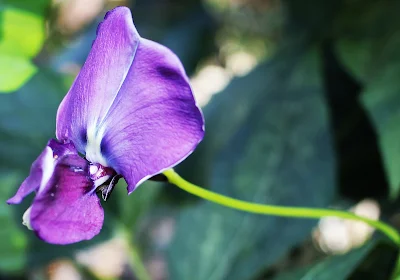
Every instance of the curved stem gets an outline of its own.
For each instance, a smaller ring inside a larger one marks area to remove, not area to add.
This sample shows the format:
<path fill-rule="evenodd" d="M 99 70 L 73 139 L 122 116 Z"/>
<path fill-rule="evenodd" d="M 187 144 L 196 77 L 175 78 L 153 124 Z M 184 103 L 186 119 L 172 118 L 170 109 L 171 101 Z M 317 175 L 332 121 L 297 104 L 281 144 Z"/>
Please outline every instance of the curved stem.
<path fill-rule="evenodd" d="M 172 169 L 162 172 L 167 177 L 169 182 L 175 185 L 189 193 L 199 197 L 224 206 L 243 211 L 252 213 L 276 216 L 285 217 L 308 218 L 316 219 L 328 216 L 363 222 L 380 231 L 393 241 L 398 246 L 400 246 L 400 236 L 396 229 L 385 223 L 359 216 L 349 212 L 345 211 L 329 209 L 315 208 L 278 206 L 261 204 L 248 202 L 232 198 L 204 189 L 189 182 L 184 179 Z"/>

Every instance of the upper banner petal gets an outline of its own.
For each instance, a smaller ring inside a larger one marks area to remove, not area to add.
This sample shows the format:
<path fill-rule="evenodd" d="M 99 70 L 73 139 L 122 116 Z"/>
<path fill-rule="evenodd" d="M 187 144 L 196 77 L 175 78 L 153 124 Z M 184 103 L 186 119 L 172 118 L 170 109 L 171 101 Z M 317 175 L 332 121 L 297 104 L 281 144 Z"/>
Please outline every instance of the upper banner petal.
<path fill-rule="evenodd" d="M 89 162 L 111 167 L 128 181 L 128 191 L 131 192 L 142 181 L 178 163 L 191 153 L 202 138 L 204 133 L 202 114 L 196 104 L 185 72 L 178 58 L 168 49 L 157 43 L 141 38 L 135 28 L 128 8 L 118 7 L 108 13 L 100 26 L 91 51 L 80 73 L 59 108 L 57 118 L 57 136 L 60 140 L 71 139 L 80 153 L 84 153 Z"/>
<path fill-rule="evenodd" d="M 71 154 L 63 157 L 57 162 L 52 176 L 44 188 L 36 196 L 30 210 L 30 225 L 40 238 L 50 243 L 57 244 L 68 244 L 92 238 L 100 232 L 104 218 L 104 213 L 98 197 L 93 191 L 93 183 L 88 177 L 89 162 L 77 155 Z"/>
<path fill-rule="evenodd" d="M 96 137 L 97 129 L 107 113 L 126 76 L 134 58 L 139 41 L 139 36 L 133 24 L 130 10 L 125 7 L 119 7 L 107 13 L 103 22 L 99 25 L 96 38 L 86 61 L 68 93 L 62 102 L 58 110 L 56 134 L 59 140 L 71 139 L 80 153 L 86 153 L 86 145 L 88 141 L 94 142 L 98 140 Z"/>
<path fill-rule="evenodd" d="M 149 177 L 175 165 L 188 156 L 202 139 L 204 134 L 204 123 L 202 114 L 195 102 L 186 74 L 180 61 L 169 49 L 157 43 L 141 38 L 133 63 L 121 88 L 112 105 L 103 125 L 99 130 L 102 136 L 101 151 L 106 160 L 108 166 L 113 168 L 124 177 L 128 184 L 129 193 L 133 191 L 136 186 Z"/>

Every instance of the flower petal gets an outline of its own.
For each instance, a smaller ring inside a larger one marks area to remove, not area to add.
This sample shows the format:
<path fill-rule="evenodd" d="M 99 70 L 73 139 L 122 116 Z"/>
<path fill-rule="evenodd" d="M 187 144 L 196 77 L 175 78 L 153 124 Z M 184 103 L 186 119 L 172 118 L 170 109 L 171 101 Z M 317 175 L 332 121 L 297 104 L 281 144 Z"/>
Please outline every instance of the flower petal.
<path fill-rule="evenodd" d="M 29 176 L 24 180 L 17 192 L 14 196 L 7 201 L 8 204 L 18 204 L 22 201 L 24 197 L 28 195 L 34 191 L 38 191 L 42 186 L 46 185 L 52 174 L 57 159 L 63 157 L 64 155 L 78 153 L 72 144 L 73 143 L 68 143 L 62 144 L 52 139 L 48 142 L 46 147 L 36 160 L 32 164 Z"/>
<path fill-rule="evenodd" d="M 79 74 L 75 80 L 71 88 L 58 109 L 56 135 L 59 140 L 71 139 L 80 153 L 86 153 L 86 142 L 95 142 L 98 127 L 102 122 L 118 92 L 125 78 L 134 58 L 139 41 L 139 36 L 133 24 L 131 14 L 129 9 L 125 7 L 118 7 L 106 14 L 104 21 L 98 26 L 97 37 L 87 59 Z M 99 163 L 104 165 L 104 161 Z"/>
<path fill-rule="evenodd" d="M 104 217 L 104 213 L 98 197 L 93 191 L 93 182 L 87 177 L 89 165 L 86 160 L 75 154 L 71 154 L 63 157 L 58 161 L 54 169 L 53 175 L 42 191 L 37 194 L 33 202 L 30 212 L 30 224 L 39 237 L 47 242 L 55 244 L 68 244 L 90 239 L 99 233 L 102 227 Z"/>
<path fill-rule="evenodd" d="M 203 137 L 204 131 L 202 115 L 194 100 L 186 74 L 178 58 L 168 49 L 154 42 L 140 38 L 133 24 L 129 8 L 119 7 L 108 13 L 98 30 L 98 34 L 88 58 L 70 90 L 60 106 L 57 118 L 57 137 L 61 140 L 70 139 L 81 153 L 85 153 L 86 158 L 91 162 L 111 167 L 124 177 L 128 183 L 128 193 L 132 192 L 134 188 L 146 179 L 176 165 L 190 154 Z"/>
<path fill-rule="evenodd" d="M 122 86 L 111 107 L 103 126 L 99 130 L 102 136 L 101 151 L 106 160 L 107 164 L 124 177 L 128 184 L 128 192 L 130 193 L 143 181 L 179 163 L 191 153 L 202 139 L 204 134 L 204 123 L 202 114 L 195 102 L 186 74 L 180 61 L 170 50 L 159 44 L 145 39 L 141 39 L 132 65 Z"/>

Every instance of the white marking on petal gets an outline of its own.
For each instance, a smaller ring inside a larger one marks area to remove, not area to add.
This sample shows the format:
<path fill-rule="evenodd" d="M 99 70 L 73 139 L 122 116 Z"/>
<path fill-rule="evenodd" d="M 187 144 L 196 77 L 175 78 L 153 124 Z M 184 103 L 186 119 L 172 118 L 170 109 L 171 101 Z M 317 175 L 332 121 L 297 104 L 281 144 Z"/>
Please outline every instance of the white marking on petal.
<path fill-rule="evenodd" d="M 106 176 L 101 177 L 96 180 L 94 180 L 95 189 L 96 188 L 100 186 L 106 182 L 111 176 L 109 175 L 104 175 Z"/>
<path fill-rule="evenodd" d="M 96 125 L 92 125 L 88 127 L 87 134 L 86 156 L 87 160 L 88 160 L 93 163 L 98 163 L 106 167 L 108 166 L 106 161 L 102 154 L 101 153 L 101 142 L 103 138 L 104 132 L 104 127 L 101 127 L 97 132 L 96 129 Z"/>
<path fill-rule="evenodd" d="M 103 112 L 102 117 L 94 113 L 91 115 L 91 119 L 88 117 L 87 139 L 87 143 L 85 151 L 86 153 L 86 157 L 89 161 L 94 163 L 98 163 L 106 167 L 108 166 L 106 160 L 101 153 L 101 142 L 103 138 L 106 126 L 105 122 L 118 95 L 132 66 L 138 47 L 140 43 L 140 37 L 136 30 L 132 20 L 130 20 L 126 23 L 129 25 L 128 29 L 135 32 L 129 34 L 133 37 L 129 39 L 136 45 L 134 45 L 134 49 L 131 55 L 128 59 L 129 61 L 128 66 L 123 74 L 121 81 L 113 96 L 108 105 L 108 108 Z M 137 40 L 134 38 L 137 37 Z"/>
<path fill-rule="evenodd" d="M 122 87 L 131 68 L 136 54 L 137 49 L 140 43 L 140 38 L 139 34 L 135 34 L 138 36 L 138 40 L 134 50 L 132 53 L 131 57 L 129 59 L 130 61 L 129 66 L 126 70 L 124 74 L 120 84 L 117 90 L 116 89 L 116 94 L 114 95 L 113 100 L 109 103 L 109 107 L 108 108 L 105 112 L 106 112 L 103 116 L 103 117 L 99 123 L 100 128 L 102 125 L 103 127 L 104 122 L 107 118 L 111 108 L 119 93 L 121 88 Z M 133 21 L 132 23 L 132 28 L 135 29 L 135 28 L 133 25 Z"/>
<path fill-rule="evenodd" d="M 40 185 L 38 192 L 39 193 L 44 189 L 51 177 L 53 173 L 55 166 L 55 159 L 53 156 L 53 152 L 52 150 L 48 145 L 45 149 L 45 153 L 42 164 L 42 177 Z"/>
<path fill-rule="evenodd" d="M 25 226 L 30 230 L 32 230 L 30 219 L 31 207 L 29 207 L 24 213 L 22 219 L 22 221 L 23 219 L 22 224 Z"/>
<path fill-rule="evenodd" d="M 99 169 L 100 168 L 96 165 L 90 165 L 89 170 L 90 174 L 92 175 L 96 174 L 96 173 Z"/>

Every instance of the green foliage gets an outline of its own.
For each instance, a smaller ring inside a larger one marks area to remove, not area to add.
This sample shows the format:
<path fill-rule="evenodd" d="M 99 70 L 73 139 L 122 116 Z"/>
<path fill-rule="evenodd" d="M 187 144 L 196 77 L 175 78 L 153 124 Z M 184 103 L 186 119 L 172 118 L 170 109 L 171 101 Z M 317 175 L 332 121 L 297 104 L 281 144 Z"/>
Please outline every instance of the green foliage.
<path fill-rule="evenodd" d="M 205 60 L 226 63 L 224 55 L 232 51 L 234 45 L 248 46 L 250 38 L 258 43 L 256 53 L 270 55 L 246 76 L 235 79 L 204 108 L 206 123 L 206 137 L 194 154 L 178 167 L 178 172 L 191 181 L 219 193 L 249 201 L 279 205 L 317 207 L 326 207 L 345 201 L 355 204 L 358 199 L 372 196 L 380 199 L 382 215 L 386 219 L 397 213 L 400 187 L 400 54 L 399 50 L 400 2 L 388 0 L 379 1 L 369 0 L 245 1 L 236 5 L 209 0 L 205 6 L 201 0 L 183 1 L 173 5 L 168 1 L 136 1 L 133 10 L 136 25 L 142 36 L 164 43 L 175 51 L 182 60 L 188 73 L 194 73 Z M 394 264 L 380 264 L 377 257 L 370 258 L 377 245 L 374 240 L 342 256 L 332 256 L 310 262 L 300 268 L 296 264 L 284 271 L 271 269 L 288 258 L 294 248 L 302 248 L 317 221 L 269 217 L 243 213 L 196 199 L 172 187 L 156 182 L 147 182 L 131 195 L 126 195 L 126 185 L 122 179 L 105 204 L 106 222 L 100 235 L 91 241 L 63 247 L 46 244 L 21 225 L 21 215 L 29 205 L 29 201 L 19 206 L 0 205 L 0 229 L 0 275 L 23 274 L 33 267 L 42 267 L 61 257 L 72 257 L 76 251 L 109 239 L 122 229 L 130 242 L 147 256 L 156 251 L 157 256 L 165 255 L 170 279 L 216 280 L 221 279 L 243 280 L 262 279 L 266 275 L 274 280 L 305 279 L 349 279 L 361 271 L 368 275 L 380 275 L 381 270 L 390 271 Z M 0 92 L 14 92 L 0 95 L 0 195 L 2 202 L 10 197 L 29 172 L 29 167 L 50 138 L 54 138 L 56 109 L 72 80 L 72 75 L 56 73 L 55 69 L 70 69 L 88 53 L 95 32 L 92 27 L 73 38 L 57 38 L 46 42 L 45 21 L 50 10 L 48 0 L 0 0 Z M 157 222 L 154 213 L 163 213 L 166 208 L 175 219 L 173 242 L 160 249 L 145 226 Z M 36 58 L 45 69 L 36 67 L 32 62 L 45 43 L 55 46 L 57 42 L 66 42 Z M 271 28 L 267 13 L 273 14 L 273 23 L 282 25 Z M 391 201 L 382 195 L 388 184 Z M 376 147 L 363 144 L 368 141 L 377 142 Z M 385 174 L 379 177 L 377 168 L 382 168 Z M 275 5 L 271 11 L 268 5 Z"/>
<path fill-rule="evenodd" d="M 0 1 L 0 93 L 4 93 L 14 91 L 21 86 L 36 73 L 37 69 L 31 60 L 40 50 L 45 38 L 45 12 L 49 6 L 49 1 L 45 1 L 41 0 L 37 1 L 4 1 Z"/>
<path fill-rule="evenodd" d="M 0 152 L 2 156 L 0 159 L 0 167 L 5 168 L 13 168 L 27 172 L 32 162 L 42 150 L 50 138 L 54 138 L 55 130 L 55 119 L 57 107 L 68 88 L 63 83 L 64 77 L 44 70 L 39 72 L 26 84 L 13 94 L 5 95 L 0 95 L 0 130 L 1 128 L 0 140 L 4 144 L 0 146 Z"/>
<path fill-rule="evenodd" d="M 342 59 L 342 63 L 347 66 L 351 74 L 362 82 L 364 90 L 362 99 L 375 125 L 390 186 L 390 192 L 392 200 L 398 196 L 400 189 L 400 144 L 397 140 L 399 131 L 398 124 L 400 120 L 399 96 L 400 88 L 400 83 L 398 78 L 400 74 L 400 52 L 398 47 L 400 42 L 400 35 L 398 31 L 400 20 L 396 12 L 400 7 L 400 3 L 396 1 L 362 1 L 355 1 L 348 5 L 338 24 L 338 32 L 341 36 L 337 43 L 337 52 Z M 358 14 L 359 21 L 350 23 L 355 13 Z M 362 7 L 360 11 L 357 7 Z"/>
<path fill-rule="evenodd" d="M 22 225 L 21 224 L 22 219 L 15 219 L 15 218 L 10 207 L 2 207 L 0 210 L 0 224 L 2 225 L 0 228 L 0 235 L 2 242 L 0 242 L 0 271 L 7 272 L 15 272 L 19 271 L 24 267 L 26 260 L 26 253 L 28 241 L 26 236 L 21 229 Z M 0 198 L 3 203 L 10 197 L 10 195 L 18 185 L 21 178 L 20 174 L 11 171 L 7 172 L 0 173 L 2 179 L 0 185 Z"/>
<path fill-rule="evenodd" d="M 206 168 L 212 190 L 245 200 L 276 205 L 289 205 L 323 207 L 328 205 L 334 194 L 334 160 L 326 108 L 323 102 L 323 90 L 319 67 L 318 53 L 313 49 L 301 52 L 278 54 L 276 58 L 256 69 L 245 78 L 235 80 L 226 90 L 218 95 L 205 113 L 205 118 L 208 125 L 206 138 L 194 157 L 199 164 L 189 165 L 201 174 Z M 170 266 L 173 279 L 251 279 L 266 266 L 273 264 L 277 258 L 281 258 L 289 248 L 305 239 L 313 226 L 314 222 L 251 215 L 205 203 L 200 204 L 183 210 L 177 225 L 175 240 L 170 247 Z M 194 276 L 191 269 L 198 266 L 198 272 Z M 280 242 L 275 242 L 278 235 Z M 177 258 L 184 255 L 184 259 Z"/>
<path fill-rule="evenodd" d="M 344 255 L 332 256 L 322 261 L 316 263 L 307 267 L 295 270 L 290 272 L 284 273 L 274 278 L 273 280 L 289 280 L 308 279 L 329 280 L 333 279 L 338 280 L 344 280 L 349 279 L 350 274 L 353 272 L 354 268 L 358 266 L 364 257 L 371 251 L 375 244 L 375 242 L 369 242 L 369 243 L 360 248 L 354 250 Z"/>
<path fill-rule="evenodd" d="M 156 206 L 155 203 L 157 198 L 161 191 L 162 185 L 156 182 L 147 181 L 135 191 L 134 195 L 127 196 L 126 183 L 119 183 L 112 198 L 111 198 L 118 208 L 115 214 L 117 215 L 119 221 L 126 227 L 130 230 L 137 228 L 142 220 L 151 209 L 151 208 Z"/>

